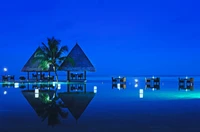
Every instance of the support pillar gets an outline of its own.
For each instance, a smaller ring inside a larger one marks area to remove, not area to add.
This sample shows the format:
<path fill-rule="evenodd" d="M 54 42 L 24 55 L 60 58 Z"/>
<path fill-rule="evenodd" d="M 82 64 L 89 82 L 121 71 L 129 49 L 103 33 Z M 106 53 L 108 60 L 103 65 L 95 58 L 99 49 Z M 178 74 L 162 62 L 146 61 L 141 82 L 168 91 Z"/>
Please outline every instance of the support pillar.
<path fill-rule="evenodd" d="M 40 80 L 43 80 L 42 75 L 42 71 L 40 71 Z"/>
<path fill-rule="evenodd" d="M 84 93 L 86 93 L 86 84 L 84 84 Z"/>
<path fill-rule="evenodd" d="M 69 94 L 70 90 L 70 84 L 67 84 L 67 91 Z"/>
<path fill-rule="evenodd" d="M 50 70 L 48 73 L 48 81 L 50 81 Z"/>
<path fill-rule="evenodd" d="M 28 74 L 27 80 L 29 81 L 29 71 Z"/>
<path fill-rule="evenodd" d="M 67 71 L 67 81 L 70 81 L 70 71 Z"/>
<path fill-rule="evenodd" d="M 86 71 L 84 71 L 84 78 L 86 81 Z"/>
<path fill-rule="evenodd" d="M 38 81 L 38 72 L 36 72 L 36 81 Z"/>

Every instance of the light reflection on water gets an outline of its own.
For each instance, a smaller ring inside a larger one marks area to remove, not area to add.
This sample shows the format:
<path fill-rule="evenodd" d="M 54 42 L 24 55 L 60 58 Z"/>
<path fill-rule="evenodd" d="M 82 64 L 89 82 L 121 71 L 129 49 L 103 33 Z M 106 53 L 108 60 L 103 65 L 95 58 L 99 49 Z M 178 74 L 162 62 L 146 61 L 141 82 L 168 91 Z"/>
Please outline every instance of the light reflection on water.
<path fill-rule="evenodd" d="M 161 79 L 161 83 L 160 90 L 152 89 L 145 89 L 144 78 L 139 78 L 133 77 L 131 78 L 127 78 L 126 88 L 112 88 L 111 78 L 107 78 L 103 80 L 98 80 L 88 81 L 86 85 L 86 89 L 81 87 L 77 84 L 76 88 L 69 89 L 67 83 L 59 83 L 60 89 L 57 90 L 58 95 L 62 96 L 60 100 L 64 102 L 62 108 L 65 111 L 69 113 L 68 117 L 66 119 L 60 118 L 61 124 L 55 126 L 56 130 L 63 131 L 89 131 L 93 132 L 104 131 L 119 131 L 123 130 L 130 131 L 137 130 L 137 132 L 144 131 L 152 131 L 173 132 L 181 130 L 187 132 L 197 131 L 200 130 L 198 123 L 200 120 L 200 104 L 198 99 L 200 96 L 200 86 L 197 79 L 195 79 L 195 86 L 194 91 L 178 91 L 178 78 L 169 78 Z M 22 90 L 27 91 L 27 84 L 26 87 L 19 88 L 5 87 L 0 89 L 0 103 L 1 101 L 0 110 L 0 129 L 4 131 L 24 130 L 33 131 L 37 131 L 38 129 L 50 131 L 56 131 L 50 127 L 47 127 L 48 122 L 47 118 L 43 123 L 41 117 L 39 117 L 36 111 L 23 94 Z M 134 79 L 138 79 L 137 87 L 135 87 L 136 83 Z M 30 84 L 28 89 L 32 90 L 32 84 Z M 31 97 L 35 98 L 35 93 L 31 96 Z M 180 121 L 182 125 L 176 124 Z M 50 96 L 49 99 L 51 99 L 53 95 Z M 43 90 L 39 90 L 40 93 Z M 29 94 L 32 95 L 31 91 Z"/>

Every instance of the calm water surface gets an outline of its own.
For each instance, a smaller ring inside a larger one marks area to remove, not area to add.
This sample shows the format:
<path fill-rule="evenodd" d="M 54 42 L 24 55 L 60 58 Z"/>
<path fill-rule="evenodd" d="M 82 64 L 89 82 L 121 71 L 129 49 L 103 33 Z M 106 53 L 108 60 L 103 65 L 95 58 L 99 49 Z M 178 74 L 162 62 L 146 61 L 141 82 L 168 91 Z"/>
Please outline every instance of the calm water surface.
<path fill-rule="evenodd" d="M 67 131 L 72 132 L 108 132 L 112 131 L 141 132 L 179 132 L 177 131 L 186 132 L 200 132 L 200 82 L 200 78 L 196 77 L 193 91 L 178 90 L 178 78 L 174 77 L 169 77 L 161 78 L 160 90 L 145 89 L 144 77 L 132 77 L 127 78 L 126 88 L 124 89 L 112 88 L 111 77 L 97 78 L 89 79 L 82 91 L 77 92 L 72 89 L 65 83 L 60 83 L 61 88 L 57 90 L 57 94 L 58 98 L 56 107 L 49 107 L 50 103 L 45 105 L 44 101 L 42 102 L 40 98 L 36 98 L 35 91 L 32 84 L 26 85 L 26 88 L 3 87 L 0 84 L 0 132 L 12 132 L 16 131 L 27 132 L 27 131 L 31 132 L 44 131 L 53 132 L 58 131 L 63 132 Z M 49 95 L 50 99 L 52 98 L 55 92 L 52 88 L 51 91 L 43 90 L 39 90 L 39 97 L 43 95 Z M 133 80 L 137 78 L 139 80 L 138 87 Z M 59 112 L 67 115 L 60 115 Z M 94 88 L 98 88 L 95 91 Z"/>

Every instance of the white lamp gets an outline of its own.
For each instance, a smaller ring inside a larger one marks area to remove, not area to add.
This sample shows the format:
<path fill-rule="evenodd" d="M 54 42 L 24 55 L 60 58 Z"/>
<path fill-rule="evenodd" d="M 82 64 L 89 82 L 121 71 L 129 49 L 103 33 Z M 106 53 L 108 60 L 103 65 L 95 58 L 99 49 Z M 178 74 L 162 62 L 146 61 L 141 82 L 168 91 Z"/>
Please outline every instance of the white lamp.
<path fill-rule="evenodd" d="M 2 69 L 5 71 L 3 72 L 7 72 L 7 68 Z"/>

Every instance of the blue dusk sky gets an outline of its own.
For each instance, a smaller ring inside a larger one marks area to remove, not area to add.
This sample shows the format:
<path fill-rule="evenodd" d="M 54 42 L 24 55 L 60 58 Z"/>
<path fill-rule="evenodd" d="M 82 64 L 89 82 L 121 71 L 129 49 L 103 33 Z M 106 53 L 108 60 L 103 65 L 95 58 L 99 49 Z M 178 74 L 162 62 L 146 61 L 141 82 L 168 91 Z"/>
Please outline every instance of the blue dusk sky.
<path fill-rule="evenodd" d="M 200 2 L 197 0 L 182 1 L 184 0 L 53 0 L 6 0 L 1 1 L 0 16 L 0 32 L 1 42 L 0 53 L 1 59 L 0 68 L 7 67 L 10 74 L 22 74 L 21 69 L 36 49 L 42 42 L 46 42 L 46 38 L 54 36 L 62 41 L 62 45 L 67 45 L 70 51 L 77 41 L 95 67 L 96 71 L 95 75 L 117 74 L 136 75 L 142 75 L 146 74 L 153 75 L 174 75 L 178 74 L 189 75 L 198 75 L 200 71 L 200 7 L 199 9 Z"/>

